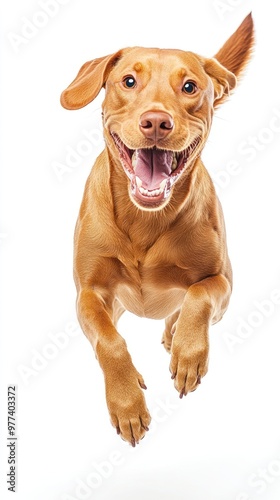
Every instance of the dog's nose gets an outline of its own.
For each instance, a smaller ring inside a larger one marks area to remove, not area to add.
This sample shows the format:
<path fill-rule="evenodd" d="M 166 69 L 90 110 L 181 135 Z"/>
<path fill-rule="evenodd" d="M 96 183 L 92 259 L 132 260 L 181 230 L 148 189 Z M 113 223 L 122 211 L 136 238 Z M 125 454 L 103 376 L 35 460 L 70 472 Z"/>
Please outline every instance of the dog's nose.
<path fill-rule="evenodd" d="M 171 132 L 174 127 L 174 122 L 171 116 L 167 112 L 157 111 L 149 111 L 142 114 L 140 118 L 139 124 L 139 128 L 146 138 L 151 139 L 155 141 L 163 139 Z"/>

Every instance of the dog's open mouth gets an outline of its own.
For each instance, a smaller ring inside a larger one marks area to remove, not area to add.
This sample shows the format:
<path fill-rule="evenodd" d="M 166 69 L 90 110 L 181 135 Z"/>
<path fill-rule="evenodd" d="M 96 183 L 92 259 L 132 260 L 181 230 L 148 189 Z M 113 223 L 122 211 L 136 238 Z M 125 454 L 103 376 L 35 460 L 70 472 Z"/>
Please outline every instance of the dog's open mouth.
<path fill-rule="evenodd" d="M 118 150 L 121 162 L 124 169 L 131 182 L 131 193 L 136 202 L 142 206 L 149 208 L 160 206 L 169 196 L 173 185 L 178 180 L 185 169 L 189 160 L 194 157 L 194 153 L 200 143 L 200 139 L 196 138 L 185 150 L 178 152 L 155 148 L 139 149 L 133 150 L 128 148 L 115 133 L 111 133 Z"/>

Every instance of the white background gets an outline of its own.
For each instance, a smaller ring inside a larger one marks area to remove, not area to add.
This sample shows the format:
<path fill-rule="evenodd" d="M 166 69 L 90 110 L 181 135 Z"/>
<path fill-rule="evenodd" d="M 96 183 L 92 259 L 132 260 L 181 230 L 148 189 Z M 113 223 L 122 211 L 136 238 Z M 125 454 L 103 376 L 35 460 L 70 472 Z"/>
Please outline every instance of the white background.
<path fill-rule="evenodd" d="M 52 14 L 42 14 L 44 0 L 18 0 L 2 4 L 1 25 L 2 36 L 1 135 L 1 392 L 1 499 L 13 498 L 6 485 L 7 463 L 6 391 L 9 384 L 17 384 L 18 484 L 17 497 L 21 500 L 186 500 L 277 500 L 280 494 L 279 315 L 280 268 L 279 259 L 279 148 L 280 126 L 279 67 L 279 15 L 276 2 L 184 0 L 164 2 L 118 0 L 113 2 L 83 0 L 54 1 Z M 103 149 L 100 128 L 100 105 L 103 93 L 86 109 L 70 112 L 60 107 L 59 94 L 72 81 L 84 61 L 111 53 L 122 47 L 137 45 L 187 49 L 212 57 L 250 11 L 253 10 L 257 36 L 255 55 L 241 84 L 227 103 L 217 111 L 212 131 L 203 159 L 215 182 L 225 213 L 229 249 L 234 271 L 234 291 L 229 309 L 222 321 L 210 330 L 211 350 L 209 372 L 196 392 L 180 401 L 169 375 L 169 357 L 160 343 L 164 323 L 124 315 L 118 328 L 127 341 L 135 366 L 145 377 L 147 402 L 154 419 L 150 432 L 134 451 L 117 436 L 110 424 L 106 407 L 102 374 L 89 344 L 78 327 L 75 312 L 75 290 L 72 278 L 72 236 L 85 182 L 97 153 Z M 92 132 L 95 144 L 85 143 L 85 134 Z M 66 329 L 71 322 L 76 330 L 71 337 Z M 67 167 L 61 176 L 57 172 L 57 164 Z"/>

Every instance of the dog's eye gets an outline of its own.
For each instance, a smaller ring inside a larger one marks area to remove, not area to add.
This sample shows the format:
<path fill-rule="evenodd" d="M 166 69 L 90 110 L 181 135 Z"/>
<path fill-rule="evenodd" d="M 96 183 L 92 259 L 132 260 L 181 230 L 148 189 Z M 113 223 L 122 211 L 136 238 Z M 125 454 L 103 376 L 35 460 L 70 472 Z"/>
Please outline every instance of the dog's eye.
<path fill-rule="evenodd" d="M 196 93 L 197 89 L 197 87 L 195 83 L 191 81 L 187 81 L 184 85 L 182 89 L 183 91 L 184 92 L 189 95 Z"/>
<path fill-rule="evenodd" d="M 135 87 L 136 85 L 136 81 L 134 77 L 132 76 L 126 76 L 123 80 L 122 82 L 125 88 L 126 88 L 130 89 Z"/>

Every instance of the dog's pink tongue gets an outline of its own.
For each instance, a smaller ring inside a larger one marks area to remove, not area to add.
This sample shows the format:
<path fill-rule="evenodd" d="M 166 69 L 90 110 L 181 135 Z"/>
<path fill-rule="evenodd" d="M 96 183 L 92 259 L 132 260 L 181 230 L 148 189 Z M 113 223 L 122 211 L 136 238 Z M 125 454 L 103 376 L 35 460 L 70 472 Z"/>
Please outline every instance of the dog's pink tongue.
<path fill-rule="evenodd" d="M 168 177 L 171 174 L 172 170 L 171 170 L 173 158 L 173 152 L 171 151 L 155 149 L 139 149 L 137 152 L 137 158 L 135 168 L 134 166 L 135 175 L 141 179 L 142 183 L 142 187 L 148 190 L 153 190 L 159 188 L 162 181 Z"/>

